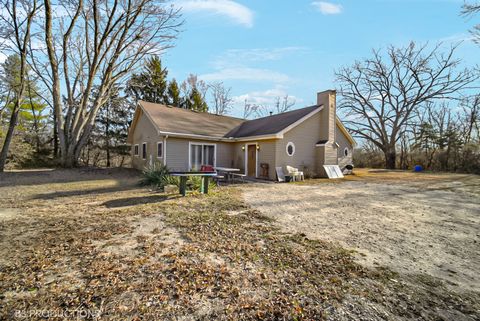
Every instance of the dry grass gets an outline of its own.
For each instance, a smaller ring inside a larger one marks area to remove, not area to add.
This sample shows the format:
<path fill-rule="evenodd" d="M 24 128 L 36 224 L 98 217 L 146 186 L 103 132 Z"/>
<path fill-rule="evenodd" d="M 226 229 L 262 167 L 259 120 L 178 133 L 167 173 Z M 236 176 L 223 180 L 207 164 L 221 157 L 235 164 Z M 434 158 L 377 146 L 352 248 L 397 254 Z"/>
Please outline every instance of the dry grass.
<path fill-rule="evenodd" d="M 375 320 L 388 317 L 396 319 L 438 319 L 441 313 L 451 317 L 453 312 L 474 318 L 479 308 L 477 296 L 462 296 L 450 293 L 432 280 L 420 280 L 421 287 L 414 289 L 389 271 L 369 271 L 356 264 L 348 251 L 326 242 L 309 240 L 305 236 L 280 233 L 269 220 L 245 205 L 234 188 L 224 188 L 207 196 L 195 195 L 185 198 L 157 194 L 138 186 L 135 172 L 113 171 L 76 171 L 7 174 L 0 178 L 1 207 L 0 212 L 0 319 L 41 319 L 41 311 L 68 311 L 68 320 L 77 317 L 80 310 L 101 313 L 102 319 L 178 319 L 271 320 L 324 319 L 347 320 L 361 318 Z M 428 292 L 435 288 L 441 291 Z"/>

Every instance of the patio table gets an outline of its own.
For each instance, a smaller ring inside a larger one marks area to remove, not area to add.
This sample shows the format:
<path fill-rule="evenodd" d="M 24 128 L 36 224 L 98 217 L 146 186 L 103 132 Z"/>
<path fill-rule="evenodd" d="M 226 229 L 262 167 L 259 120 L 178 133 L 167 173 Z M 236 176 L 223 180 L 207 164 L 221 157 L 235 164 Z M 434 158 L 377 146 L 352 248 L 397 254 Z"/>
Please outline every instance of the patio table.
<path fill-rule="evenodd" d="M 222 172 L 224 172 L 226 175 L 227 182 L 231 180 L 233 177 L 233 173 L 236 173 L 241 171 L 241 170 L 237 168 L 219 167 L 214 167 L 215 170 Z"/>
<path fill-rule="evenodd" d="M 200 176 L 202 180 L 201 187 L 201 193 L 204 194 L 208 194 L 208 192 L 209 178 L 217 176 L 217 172 L 171 172 L 170 174 L 171 176 L 180 177 L 180 194 L 183 196 L 187 195 L 186 194 L 186 186 L 187 180 L 189 176 Z"/>

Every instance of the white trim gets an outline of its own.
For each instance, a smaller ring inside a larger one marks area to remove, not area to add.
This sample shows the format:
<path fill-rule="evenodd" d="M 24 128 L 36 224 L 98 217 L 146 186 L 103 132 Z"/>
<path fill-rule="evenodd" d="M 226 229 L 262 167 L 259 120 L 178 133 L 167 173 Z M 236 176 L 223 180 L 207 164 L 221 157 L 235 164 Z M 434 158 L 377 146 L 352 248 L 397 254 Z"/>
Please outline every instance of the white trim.
<path fill-rule="evenodd" d="M 283 135 L 275 134 L 268 134 L 266 135 L 251 136 L 247 137 L 236 138 L 232 139 L 237 142 L 258 141 L 256 140 L 278 139 L 282 139 L 283 137 Z"/>
<path fill-rule="evenodd" d="M 133 156 L 135 157 L 139 157 L 140 153 L 139 144 L 134 144 Z M 135 147 L 137 147 L 137 154 L 135 154 Z"/>
<path fill-rule="evenodd" d="M 180 133 L 172 132 L 160 131 L 159 129 L 158 133 L 159 135 L 163 135 L 179 137 L 186 138 L 197 138 L 205 140 L 225 141 L 234 141 L 234 139 L 232 138 L 218 137 L 212 136 L 208 136 L 196 134 L 192 134 Z"/>
<path fill-rule="evenodd" d="M 190 171 L 192 170 L 191 157 L 191 145 L 198 145 L 202 146 L 202 157 L 201 155 L 202 159 L 201 162 L 203 166 L 203 157 L 204 159 L 203 150 L 203 146 L 214 146 L 214 162 L 213 167 L 217 167 L 217 144 L 208 142 L 195 142 L 189 141 L 188 154 L 188 170 Z"/>
<path fill-rule="evenodd" d="M 317 144 L 314 146 L 319 147 L 321 147 L 326 146 L 331 143 L 330 142 L 330 141 L 325 142 L 327 143 Z"/>
<path fill-rule="evenodd" d="M 166 144 L 167 146 L 167 141 L 168 135 L 166 136 L 164 136 L 163 141 L 163 165 L 165 166 L 167 165 L 166 156 L 167 147 Z"/>
<path fill-rule="evenodd" d="M 344 125 L 338 117 L 337 115 L 336 120 L 336 124 L 352 145 L 353 147 L 357 146 L 357 142 L 356 141 L 353 137 L 348 131 Z"/>
<path fill-rule="evenodd" d="M 288 142 L 286 145 L 286 152 L 287 156 L 292 157 L 295 155 L 295 144 L 292 142 Z M 290 155 L 288 151 L 288 147 L 291 146 L 292 146 L 293 150 L 292 154 Z"/>
<path fill-rule="evenodd" d="M 258 143 L 256 142 L 254 143 L 247 143 L 244 145 L 245 151 L 244 155 L 245 159 L 245 168 L 244 173 L 247 177 L 248 175 L 248 146 L 253 145 L 255 146 L 256 154 L 256 161 L 255 174 L 255 178 L 259 177 L 258 176 L 258 164 L 259 160 L 258 153 L 259 149 L 258 148 Z"/>
<path fill-rule="evenodd" d="M 156 158 L 159 159 L 163 158 L 164 156 L 164 152 L 163 141 L 157 141 L 157 153 Z M 161 156 L 158 156 L 159 149 L 158 146 L 160 144 L 162 144 L 161 149 Z"/>
<path fill-rule="evenodd" d="M 142 153 L 141 158 L 144 160 L 146 160 L 148 155 L 147 154 L 147 142 L 142 142 Z M 145 159 L 144 156 L 143 158 L 144 153 L 145 150 Z M 145 144 L 145 149 L 143 147 Z"/>
<path fill-rule="evenodd" d="M 191 134 L 171 132 L 162 131 L 158 131 L 158 135 L 164 135 L 182 138 L 196 138 L 206 140 L 218 141 L 223 142 L 240 142 L 260 140 L 275 139 L 279 139 L 283 138 L 283 135 L 273 134 L 255 136 L 243 137 L 245 138 L 222 137 L 208 136 L 196 134 Z"/>

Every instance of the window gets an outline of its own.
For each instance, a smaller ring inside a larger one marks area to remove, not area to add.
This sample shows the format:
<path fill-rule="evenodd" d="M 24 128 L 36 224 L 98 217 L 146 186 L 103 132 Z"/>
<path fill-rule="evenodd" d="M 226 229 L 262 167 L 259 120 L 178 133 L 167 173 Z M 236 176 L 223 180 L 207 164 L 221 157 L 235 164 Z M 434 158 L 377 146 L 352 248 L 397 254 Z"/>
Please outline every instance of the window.
<path fill-rule="evenodd" d="M 349 149 L 346 147 L 344 150 L 344 155 L 346 158 L 349 154 Z"/>
<path fill-rule="evenodd" d="M 295 147 L 294 143 L 290 142 L 289 142 L 286 147 L 286 152 L 288 156 L 293 156 L 295 152 Z"/>
<path fill-rule="evenodd" d="M 198 144 L 190 143 L 190 169 L 195 171 L 200 169 L 202 165 L 208 165 L 215 166 L 216 146 L 209 144 Z"/>
<path fill-rule="evenodd" d="M 146 159 L 147 157 L 147 145 L 146 143 L 142 143 L 142 159 Z"/>
<path fill-rule="evenodd" d="M 157 156 L 158 158 L 162 158 L 163 156 L 163 144 L 162 142 L 158 142 L 157 145 Z"/>
<path fill-rule="evenodd" d="M 138 156 L 139 154 L 139 145 L 137 144 L 135 145 L 134 146 L 134 156 Z"/>

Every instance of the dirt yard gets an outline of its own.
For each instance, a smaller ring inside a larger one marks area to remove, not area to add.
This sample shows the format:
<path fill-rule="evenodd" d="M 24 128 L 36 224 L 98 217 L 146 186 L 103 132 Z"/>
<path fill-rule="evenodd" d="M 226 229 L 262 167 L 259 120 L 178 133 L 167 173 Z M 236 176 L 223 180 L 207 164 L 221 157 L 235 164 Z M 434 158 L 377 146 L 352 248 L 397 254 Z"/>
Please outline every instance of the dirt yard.
<path fill-rule="evenodd" d="M 479 237 L 479 178 L 459 175 L 415 175 L 403 173 L 362 173 L 342 181 L 313 180 L 305 183 L 285 184 L 246 185 L 218 188 L 208 195 L 191 194 L 184 198 L 174 195 L 167 195 L 138 186 L 139 172 L 127 170 L 80 169 L 24 171 L 0 174 L 0 320 L 72 319 L 133 320 L 280 320 L 480 320 L 479 261 L 478 245 Z"/>
<path fill-rule="evenodd" d="M 405 274 L 425 274 L 440 278 L 453 287 L 462 290 L 480 290 L 480 193 L 480 177 L 475 175 L 419 174 L 396 172 L 358 170 L 357 176 L 334 182 L 290 184 L 258 185 L 254 188 L 245 189 L 244 196 L 246 202 L 274 220 L 284 231 L 304 233 L 310 238 L 327 240 L 337 242 L 342 246 L 355 250 L 357 261 L 369 267 L 385 266 L 395 271 Z"/>

